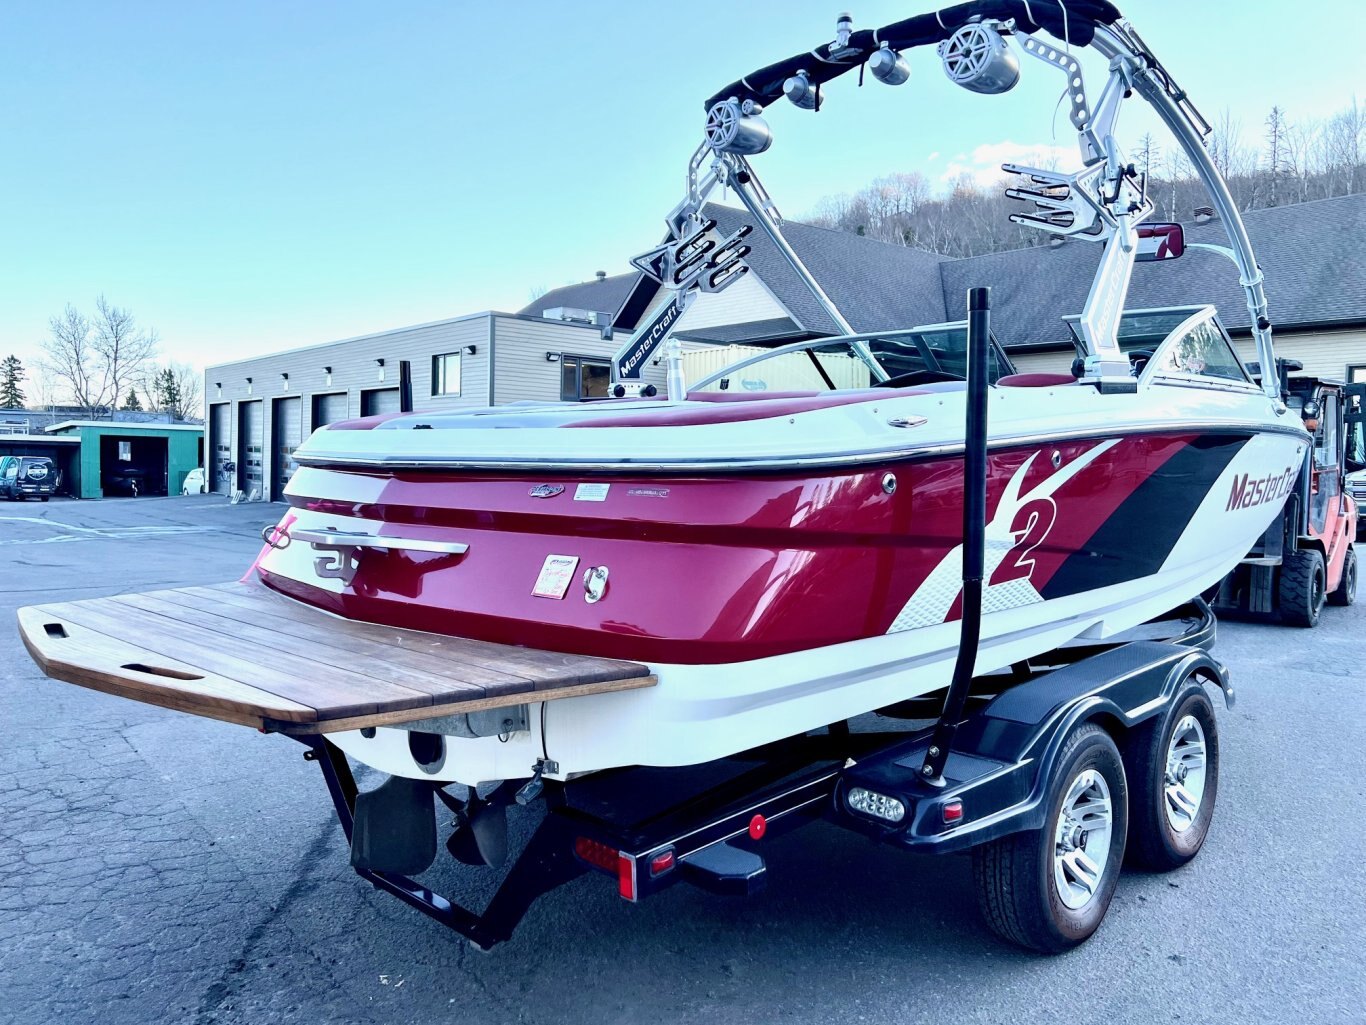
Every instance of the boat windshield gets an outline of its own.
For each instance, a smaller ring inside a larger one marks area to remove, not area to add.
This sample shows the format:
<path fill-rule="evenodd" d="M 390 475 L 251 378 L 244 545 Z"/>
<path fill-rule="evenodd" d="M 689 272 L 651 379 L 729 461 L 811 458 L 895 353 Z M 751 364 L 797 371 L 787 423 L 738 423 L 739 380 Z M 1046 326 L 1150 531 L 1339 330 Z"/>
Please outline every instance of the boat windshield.
<path fill-rule="evenodd" d="M 775 392 L 837 390 L 864 388 L 911 374 L 945 375 L 937 379 L 966 377 L 966 324 L 937 325 L 906 330 L 811 340 L 769 349 L 753 346 L 731 345 L 718 352 L 711 348 L 687 353 L 684 360 L 700 370 L 724 361 L 724 366 L 690 385 L 689 392 Z M 994 337 L 991 341 L 989 376 L 992 383 L 1014 371 Z"/>
<path fill-rule="evenodd" d="M 1119 349 L 1125 353 L 1156 350 L 1176 329 L 1201 310 L 1201 306 L 1187 306 L 1166 308 L 1129 310 L 1122 313 L 1117 330 Z M 1088 353 L 1079 329 L 1080 316 L 1073 315 L 1063 318 L 1072 334 L 1077 354 L 1083 357 Z"/>

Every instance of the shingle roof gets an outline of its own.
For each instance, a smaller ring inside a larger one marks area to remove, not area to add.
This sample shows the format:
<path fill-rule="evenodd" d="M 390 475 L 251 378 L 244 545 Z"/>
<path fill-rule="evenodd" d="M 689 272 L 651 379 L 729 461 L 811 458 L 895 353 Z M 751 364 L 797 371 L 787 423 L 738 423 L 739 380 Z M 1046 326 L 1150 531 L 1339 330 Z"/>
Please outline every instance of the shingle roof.
<path fill-rule="evenodd" d="M 934 323 L 944 319 L 943 296 L 936 269 L 946 258 L 922 250 L 888 244 L 846 232 L 787 221 L 782 232 L 837 308 L 858 332 Z M 765 234 L 757 227 L 747 240 L 753 249 L 746 261 L 803 329 L 822 334 L 842 333 Z M 717 231 L 727 235 L 753 220 L 746 211 L 707 203 L 704 213 L 718 221 Z"/>
<path fill-rule="evenodd" d="M 839 231 L 787 221 L 783 233 L 841 312 L 857 331 L 899 328 L 964 318 L 966 289 L 980 284 L 992 287 L 993 329 L 1008 348 L 1059 343 L 1070 338 L 1061 317 L 1082 311 L 1101 252 L 1101 246 L 1073 239 L 1056 248 L 1045 246 L 956 260 Z M 1264 274 L 1272 319 L 1279 327 L 1366 323 L 1366 194 L 1248 212 L 1243 217 Z M 1180 260 L 1137 265 L 1127 303 L 1132 308 L 1215 303 L 1227 328 L 1244 331 L 1251 326 L 1234 265 L 1217 253 L 1190 248 Z M 791 315 L 792 329 L 782 337 L 839 333 L 835 325 L 763 232 L 756 229 L 747 240 L 753 249 L 746 262 Z M 560 306 L 615 313 L 638 277 L 634 272 L 553 290 L 520 312 L 531 315 Z M 743 210 L 708 203 L 705 213 L 718 221 L 718 231 L 727 235 L 751 220 Z M 1186 225 L 1187 242 L 1228 243 L 1221 222 Z M 773 323 L 735 326 L 743 338 L 776 337 Z M 712 339 L 720 329 L 707 329 L 701 333 Z"/>
<path fill-rule="evenodd" d="M 562 307 L 612 314 L 617 311 L 638 276 L 635 271 L 556 288 L 546 293 L 518 312 L 523 315 L 542 316 L 545 310 Z"/>
<path fill-rule="evenodd" d="M 1242 216 L 1263 273 L 1272 321 L 1281 327 L 1366 322 L 1366 194 L 1248 212 Z M 993 329 L 1007 348 L 1063 341 L 1070 337 L 1060 317 L 1082 311 L 1102 247 L 1074 239 L 1057 248 L 1041 247 L 948 262 L 940 266 L 947 320 L 965 317 L 966 289 L 985 284 L 992 288 Z M 1235 266 L 1224 256 L 1204 250 L 1190 249 L 1178 260 L 1136 265 L 1127 305 L 1136 308 L 1215 303 L 1223 323 L 1232 330 L 1250 329 L 1250 320 Z M 1186 241 L 1228 245 L 1221 221 L 1186 225 Z"/>

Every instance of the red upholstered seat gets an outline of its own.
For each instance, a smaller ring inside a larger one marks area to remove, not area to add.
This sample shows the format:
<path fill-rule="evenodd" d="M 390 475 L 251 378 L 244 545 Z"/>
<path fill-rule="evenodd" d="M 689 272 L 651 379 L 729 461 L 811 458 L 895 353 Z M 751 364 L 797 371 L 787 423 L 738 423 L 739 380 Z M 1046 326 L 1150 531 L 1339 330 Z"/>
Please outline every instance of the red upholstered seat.
<path fill-rule="evenodd" d="M 1075 380 L 1071 374 L 1049 373 L 1024 373 L 1001 377 L 996 384 L 1001 387 L 1022 387 L 1027 388 L 1048 387 L 1074 384 Z"/>

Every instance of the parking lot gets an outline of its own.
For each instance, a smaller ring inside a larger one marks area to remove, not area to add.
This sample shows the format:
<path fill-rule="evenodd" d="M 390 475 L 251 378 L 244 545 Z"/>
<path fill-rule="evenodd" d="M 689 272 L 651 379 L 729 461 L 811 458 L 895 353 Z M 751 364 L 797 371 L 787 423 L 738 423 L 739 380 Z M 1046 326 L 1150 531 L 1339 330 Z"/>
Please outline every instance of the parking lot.
<path fill-rule="evenodd" d="M 1366 868 L 1366 668 L 1361 667 L 1366 605 L 1328 609 L 1314 632 L 1244 622 L 1222 624 L 1217 652 L 1231 667 L 1240 694 L 1236 708 L 1220 715 L 1223 751 L 1219 806 L 1208 845 L 1192 866 L 1168 876 L 1125 874 L 1104 928 L 1090 944 L 1061 958 L 1043 959 L 1003 945 L 978 922 L 967 859 L 912 857 L 820 824 L 769 844 L 770 886 L 759 897 L 739 902 L 679 886 L 637 907 L 620 900 L 610 879 L 591 874 L 539 901 L 513 941 L 487 955 L 354 876 L 319 773 L 287 739 L 141 705 L 44 679 L 19 643 L 12 610 L 22 605 L 236 579 L 257 553 L 260 529 L 280 508 L 205 497 L 0 505 L 0 788 L 0 1023 L 530 1022 L 534 1023 L 791 1022 L 1360 1022 L 1366 1006 Z M 429 874 L 438 887 L 469 897 L 489 885 L 479 870 L 440 864 Z"/>

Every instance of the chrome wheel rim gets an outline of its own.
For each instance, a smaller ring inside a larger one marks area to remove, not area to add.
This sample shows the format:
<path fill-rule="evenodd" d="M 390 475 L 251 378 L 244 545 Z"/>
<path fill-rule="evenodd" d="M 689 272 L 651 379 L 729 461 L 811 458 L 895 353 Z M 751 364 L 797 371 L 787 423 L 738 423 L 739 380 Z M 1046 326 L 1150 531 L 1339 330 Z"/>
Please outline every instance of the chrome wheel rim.
<path fill-rule="evenodd" d="M 1168 746 L 1163 790 L 1164 808 L 1168 823 L 1174 832 L 1180 833 L 1192 827 L 1198 817 L 1206 790 L 1207 774 L 1207 742 L 1202 726 L 1194 716 L 1186 715 L 1177 723 Z"/>
<path fill-rule="evenodd" d="M 1101 773 L 1092 769 L 1083 772 L 1073 779 L 1064 796 L 1055 834 L 1054 881 L 1060 899 L 1070 910 L 1078 910 L 1086 906 L 1098 893 L 1109 861 L 1113 827 L 1113 808 L 1109 786 Z"/>

